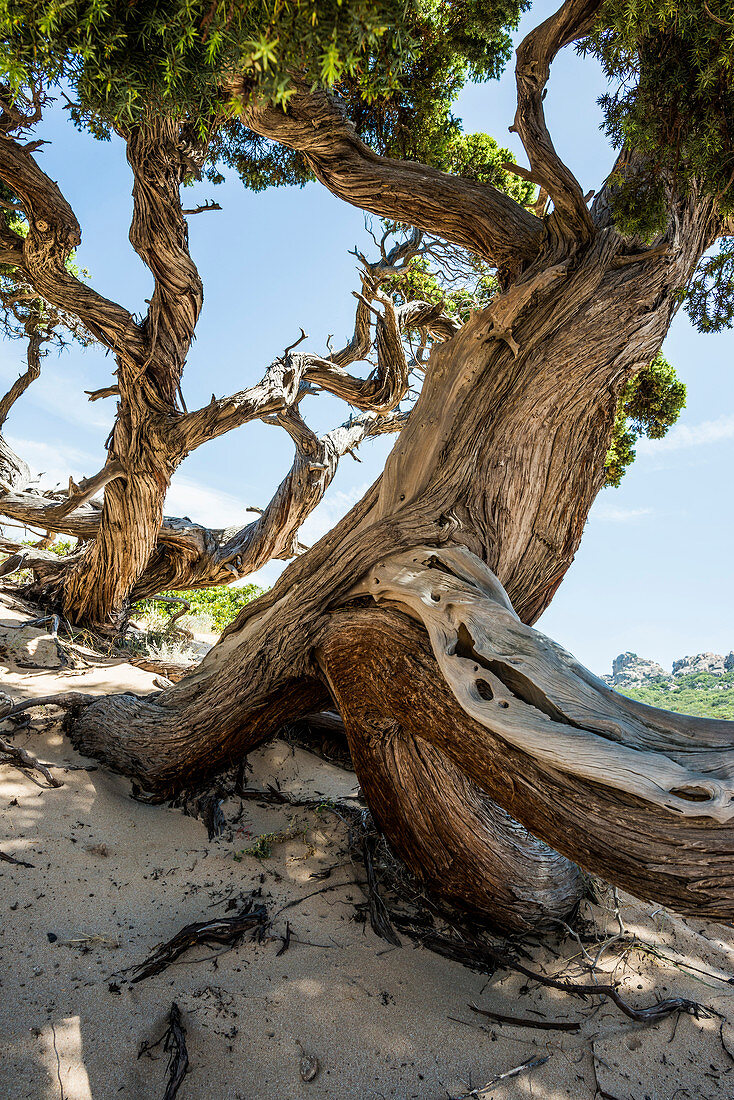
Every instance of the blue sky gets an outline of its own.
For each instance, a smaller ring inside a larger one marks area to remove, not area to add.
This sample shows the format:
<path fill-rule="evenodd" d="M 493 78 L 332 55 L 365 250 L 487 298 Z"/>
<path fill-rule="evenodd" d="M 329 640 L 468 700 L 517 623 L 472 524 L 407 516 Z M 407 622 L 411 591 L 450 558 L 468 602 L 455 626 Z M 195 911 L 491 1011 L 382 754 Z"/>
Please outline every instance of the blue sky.
<path fill-rule="evenodd" d="M 663 441 L 640 443 L 637 461 L 619 488 L 603 491 L 592 510 L 580 552 L 540 626 L 596 672 L 606 672 L 614 655 L 629 648 L 669 666 L 674 657 L 708 650 L 727 652 L 734 647 L 731 484 L 734 467 L 734 334 L 698 335 L 682 313 L 675 321 L 663 350 L 688 386 L 688 404 L 680 422 Z M 191 190 L 191 204 L 213 196 L 224 209 L 190 218 L 191 249 L 205 283 L 205 304 L 183 386 L 188 408 L 257 382 L 271 360 L 305 328 L 314 351 L 322 349 L 330 332 L 337 342 L 351 332 L 356 274 L 348 248 L 367 245 L 362 213 L 331 197 L 321 185 L 251 194 L 234 178 L 216 189 L 205 184 Z M 82 225 L 83 241 L 78 256 L 98 291 L 143 314 L 152 280 L 128 243 L 131 179 L 121 142 L 100 143 L 75 132 L 62 109 L 52 109 L 41 133 L 50 142 L 37 154 L 44 169 L 59 183 Z M 88 404 L 83 391 L 109 384 L 114 363 L 102 351 L 74 349 L 45 359 L 43 376 L 18 403 L 5 429 L 10 442 L 51 483 L 94 473 L 102 466 L 104 441 L 112 423 L 114 399 Z M 217 526 L 245 520 L 247 505 L 263 507 L 291 464 L 291 449 L 283 431 L 255 423 L 198 450 L 182 465 L 169 495 L 166 512 Z M 613 161 L 595 102 L 604 85 L 595 64 L 566 50 L 554 66 L 545 107 L 556 146 L 587 190 L 600 186 Z M 307 522 L 301 537 L 311 543 L 333 524 L 378 475 L 392 443 L 382 438 L 361 448 L 361 465 L 345 458 L 323 504 Z M 509 128 L 514 112 L 514 81 L 511 70 L 499 83 L 465 88 L 457 108 L 467 131 L 485 130 L 513 149 L 521 163 L 527 163 Z M 325 430 L 342 421 L 349 410 L 325 395 L 304 401 L 303 412 L 316 430 Z M 0 343 L 0 381 L 6 388 L 23 367 L 21 344 Z M 523 25 L 540 21 L 556 5 L 540 2 Z M 262 581 L 270 584 L 281 568 L 275 563 L 263 570 Z"/>

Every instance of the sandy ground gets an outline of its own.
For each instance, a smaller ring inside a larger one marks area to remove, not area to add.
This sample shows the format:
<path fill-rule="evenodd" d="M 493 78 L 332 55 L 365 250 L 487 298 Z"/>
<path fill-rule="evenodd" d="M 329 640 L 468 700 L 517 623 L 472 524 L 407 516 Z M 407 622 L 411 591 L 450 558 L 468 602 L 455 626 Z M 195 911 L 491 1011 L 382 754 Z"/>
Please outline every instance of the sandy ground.
<path fill-rule="evenodd" d="M 180 1100 L 366 1100 L 463 1097 L 504 1098 L 647 1100 L 734 1098 L 734 930 L 687 918 L 621 896 L 626 937 L 637 936 L 640 948 L 620 954 L 621 943 L 611 944 L 600 959 L 599 981 L 613 973 L 637 1006 L 674 995 L 689 996 L 719 1014 L 699 1019 L 684 1015 L 647 1028 L 633 1023 L 600 998 L 582 1002 L 507 973 L 480 975 L 405 941 L 392 948 L 354 917 L 365 868 L 348 860 L 345 828 L 333 807 L 356 799 L 355 776 L 279 741 L 251 755 L 250 787 L 278 782 L 288 792 L 331 801 L 319 810 L 234 801 L 224 807 L 233 827 L 211 842 L 201 822 L 169 808 L 144 805 L 130 799 L 130 784 L 75 754 L 48 712 L 15 738 L 39 759 L 57 764 L 63 787 L 45 790 L 15 768 L 0 766 L 1 850 L 34 865 L 31 869 L 0 862 L 0 1100 L 159 1100 L 165 1093 L 168 1057 L 160 1048 L 138 1059 L 140 1044 L 162 1034 L 172 1001 L 181 1006 L 191 1067 L 178 1094 Z M 154 676 L 118 661 L 77 672 L 31 667 L 56 662 L 54 645 L 36 628 L 13 629 L 28 616 L 4 606 L 0 610 L 0 689 L 17 699 L 71 689 L 86 691 L 152 690 Z M 233 903 L 258 887 L 274 921 L 263 943 L 246 942 L 214 959 L 210 949 L 193 949 L 163 973 L 131 986 L 125 972 L 186 924 L 231 913 Z M 580 945 L 571 939 L 535 947 L 528 965 L 585 979 Z M 469 1003 L 513 1017 L 583 1021 L 578 1035 L 492 1022 L 472 1013 Z M 262 859 L 241 852 L 269 833 L 291 834 Z M 589 905 L 586 916 L 613 934 L 617 927 L 608 909 Z M 300 1070 L 304 1055 L 318 1062 L 317 1076 L 304 1082 Z M 541 1058 L 541 1064 L 493 1084 L 500 1075 Z M 287 919 L 291 930 L 290 947 L 280 955 Z M 309 876 L 332 866 L 327 882 Z M 298 898 L 300 902 L 279 916 L 280 907 Z M 326 884 L 336 888 L 308 897 Z"/>

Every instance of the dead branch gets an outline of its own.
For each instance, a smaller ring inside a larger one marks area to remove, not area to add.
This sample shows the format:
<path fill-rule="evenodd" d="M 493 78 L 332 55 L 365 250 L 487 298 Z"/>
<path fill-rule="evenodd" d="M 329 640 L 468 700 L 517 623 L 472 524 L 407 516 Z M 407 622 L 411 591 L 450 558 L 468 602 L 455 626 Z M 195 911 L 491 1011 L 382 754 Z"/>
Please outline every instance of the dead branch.
<path fill-rule="evenodd" d="M 192 947 L 203 944 L 235 946 L 248 934 L 253 938 L 261 938 L 270 923 L 266 906 L 252 895 L 239 913 L 231 917 L 224 917 L 202 922 L 196 922 L 186 925 L 171 939 L 158 947 L 144 962 L 135 967 L 131 984 L 135 984 L 163 971 L 181 955 Z"/>
<path fill-rule="evenodd" d="M 103 488 L 112 481 L 125 476 L 126 471 L 117 459 L 110 459 L 103 468 L 97 474 L 90 478 L 84 479 L 76 487 L 70 479 L 68 496 L 66 500 L 48 509 L 43 518 L 52 523 L 57 523 L 89 501 Z"/>
<path fill-rule="evenodd" d="M 477 1014 L 500 1023 L 540 1030 L 553 1030 L 571 1032 L 579 1032 L 581 1025 L 579 1021 L 557 1021 L 524 1017 L 517 1017 L 505 1015 L 481 1008 L 472 1003 L 467 1006 Z"/>
<path fill-rule="evenodd" d="M 35 318 L 31 318 L 26 322 L 27 346 L 26 358 L 27 366 L 26 371 L 14 382 L 10 389 L 0 400 L 0 430 L 3 427 L 12 408 L 16 402 L 34 381 L 41 375 L 41 353 L 42 337 L 40 327 Z"/>
<path fill-rule="evenodd" d="M 11 864 L 31 869 L 36 866 L 24 860 L 20 860 L 4 852 L 0 851 L 0 860 Z"/>
<path fill-rule="evenodd" d="M 52 776 L 48 766 L 38 761 L 33 757 L 22 747 L 14 745 L 0 737 L 0 752 L 7 758 L 4 762 L 27 773 L 39 772 L 47 781 L 49 787 L 58 788 L 64 784 Z M 15 708 L 3 717 L 7 718 L 13 715 Z"/>
<path fill-rule="evenodd" d="M 452 1100 L 489 1100 L 489 1093 L 494 1089 L 496 1085 L 506 1080 L 517 1077 L 524 1073 L 529 1072 L 548 1062 L 550 1056 L 544 1056 L 531 1059 L 507 1071 L 496 1076 L 482 1086 L 474 1089 L 460 1097 L 454 1098 Z"/>
<path fill-rule="evenodd" d="M 105 398 L 111 396 L 119 395 L 120 391 L 118 383 L 92 391 L 84 391 L 90 402 Z"/>
<path fill-rule="evenodd" d="M 182 209 L 182 214 L 188 216 L 197 214 L 208 211 L 221 211 L 222 208 L 220 204 L 212 200 L 213 201 L 208 201 L 201 205 L 199 205 L 194 208 Z"/>
<path fill-rule="evenodd" d="M 145 1054 L 150 1055 L 150 1052 L 162 1043 L 164 1051 L 169 1054 L 168 1071 L 168 1080 L 163 1100 L 174 1100 L 188 1070 L 189 1061 L 186 1043 L 186 1032 L 178 1005 L 174 1001 L 169 1012 L 168 1026 L 156 1042 L 142 1042 L 138 1054 L 138 1060 Z"/>

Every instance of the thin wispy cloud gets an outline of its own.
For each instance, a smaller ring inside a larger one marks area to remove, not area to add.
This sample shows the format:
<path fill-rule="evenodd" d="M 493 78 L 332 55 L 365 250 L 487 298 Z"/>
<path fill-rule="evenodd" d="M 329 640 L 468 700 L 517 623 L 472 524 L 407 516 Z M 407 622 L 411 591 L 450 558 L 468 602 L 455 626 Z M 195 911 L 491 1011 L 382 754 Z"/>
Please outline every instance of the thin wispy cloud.
<path fill-rule="evenodd" d="M 655 456 L 668 452 L 714 444 L 734 438 L 734 415 L 730 415 L 692 425 L 679 424 L 674 426 L 662 440 L 650 440 L 643 437 L 636 444 L 637 455 L 650 455 Z"/>
<path fill-rule="evenodd" d="M 644 517 L 652 514 L 652 510 L 648 508 L 627 509 L 610 505 L 602 504 L 595 508 L 591 514 L 591 519 L 604 522 L 619 523 L 627 523 L 636 521 Z"/>
<path fill-rule="evenodd" d="M 187 517 L 196 523 L 215 528 L 224 528 L 247 523 L 256 518 L 256 514 L 247 511 L 247 504 L 233 495 L 223 491 L 209 488 L 193 479 L 175 473 L 166 498 L 164 511 L 166 515 L 183 517 Z"/>
<path fill-rule="evenodd" d="M 73 477 L 76 482 L 83 477 L 93 475 L 103 465 L 104 459 L 69 445 L 58 443 L 50 444 L 44 441 L 27 439 L 8 434 L 6 438 L 8 443 L 17 454 L 26 461 L 33 475 L 40 478 L 40 488 L 53 488 L 58 485 L 67 486 L 69 477 Z"/>

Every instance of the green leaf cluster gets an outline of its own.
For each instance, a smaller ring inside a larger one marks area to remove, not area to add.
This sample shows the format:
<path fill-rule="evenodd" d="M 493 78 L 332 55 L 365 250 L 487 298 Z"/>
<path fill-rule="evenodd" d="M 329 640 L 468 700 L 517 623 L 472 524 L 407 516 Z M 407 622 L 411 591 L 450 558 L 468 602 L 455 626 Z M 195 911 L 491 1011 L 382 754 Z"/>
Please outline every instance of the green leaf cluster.
<path fill-rule="evenodd" d="M 227 88 L 233 75 L 244 80 L 246 92 L 284 106 L 293 92 L 293 77 L 338 93 L 354 110 L 356 126 L 386 152 L 435 150 L 460 131 L 449 105 L 467 78 L 487 79 L 500 74 L 511 53 L 511 33 L 527 0 L 313 0 L 154 0 L 0 0 L 0 64 L 3 78 L 17 94 L 38 76 L 48 85 L 64 83 L 75 91 L 75 119 L 102 137 L 111 127 L 120 129 L 150 117 L 152 111 L 197 122 L 203 139 L 238 108 Z M 275 176 L 282 175 L 288 162 L 297 179 L 304 169 L 293 156 L 276 157 Z M 235 120 L 225 146 L 247 144 Z M 264 150 L 255 143 L 251 150 L 256 161 Z M 266 153 L 260 170 L 266 174 L 271 153 Z"/>
<path fill-rule="evenodd" d="M 641 369 L 627 384 L 618 403 L 612 441 L 605 463 L 606 485 L 617 487 L 628 468 L 635 459 L 635 443 L 643 435 L 651 439 L 661 439 L 678 419 L 686 401 L 686 388 L 670 364 L 660 352 L 649 365 Z"/>
<path fill-rule="evenodd" d="M 635 151 L 613 174 L 615 222 L 623 233 L 650 242 L 665 229 L 671 187 L 684 194 L 688 187 L 699 187 L 715 199 L 723 217 L 734 214 L 734 3 L 730 0 L 605 0 L 593 30 L 581 49 L 595 53 L 613 87 L 600 101 L 605 114 L 605 127 L 617 147 Z M 734 255 L 731 242 L 712 259 L 706 260 L 699 269 L 688 294 L 682 293 L 692 320 L 702 332 L 729 326 L 734 320 Z"/>
<path fill-rule="evenodd" d="M 605 112 L 605 127 L 617 145 L 641 151 L 647 158 L 646 175 L 651 194 L 659 190 L 654 181 L 672 177 L 680 183 L 696 181 L 721 202 L 724 209 L 734 211 L 734 5 L 730 0 L 606 0 L 584 49 L 595 52 L 614 88 L 600 100 Z M 640 189 L 635 171 L 632 182 L 634 187 Z"/>
<path fill-rule="evenodd" d="M 206 616 L 211 619 L 214 631 L 221 632 L 237 615 L 243 607 L 262 594 L 263 589 L 252 584 L 238 587 L 224 585 L 192 590 L 174 590 L 161 595 L 183 598 L 191 604 L 190 614 Z M 154 600 L 143 600 L 134 605 L 133 614 L 139 616 L 162 614 L 170 618 L 180 609 L 178 605 L 167 605 Z"/>

